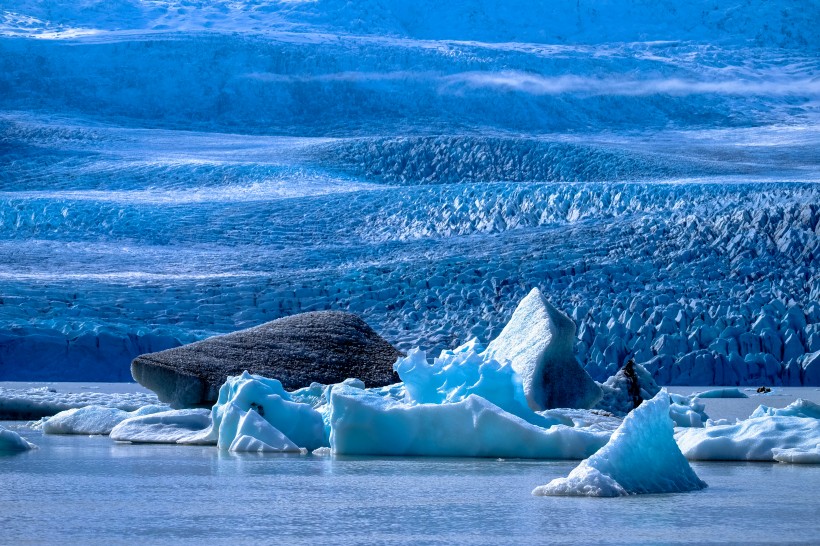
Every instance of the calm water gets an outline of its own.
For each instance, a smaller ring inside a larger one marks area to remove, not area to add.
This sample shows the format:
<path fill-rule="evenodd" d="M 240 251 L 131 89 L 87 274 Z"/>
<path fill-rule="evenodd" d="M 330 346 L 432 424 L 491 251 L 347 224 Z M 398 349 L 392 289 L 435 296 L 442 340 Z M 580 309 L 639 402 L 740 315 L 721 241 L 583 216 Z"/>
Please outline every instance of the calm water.
<path fill-rule="evenodd" d="M 118 444 L 105 437 L 47 436 L 7 421 L 3 426 L 17 429 L 41 448 L 28 453 L 0 456 L 0 542 L 7 544 L 36 543 L 111 544 L 169 542 L 188 544 L 204 542 L 313 544 L 326 543 L 588 543 L 602 541 L 624 543 L 737 542 L 816 543 L 820 534 L 820 467 L 761 463 L 697 463 L 692 466 L 711 487 L 702 492 L 609 499 L 531 497 L 531 488 L 569 472 L 577 463 L 511 460 L 344 458 L 302 456 L 225 454 L 212 447 Z"/>

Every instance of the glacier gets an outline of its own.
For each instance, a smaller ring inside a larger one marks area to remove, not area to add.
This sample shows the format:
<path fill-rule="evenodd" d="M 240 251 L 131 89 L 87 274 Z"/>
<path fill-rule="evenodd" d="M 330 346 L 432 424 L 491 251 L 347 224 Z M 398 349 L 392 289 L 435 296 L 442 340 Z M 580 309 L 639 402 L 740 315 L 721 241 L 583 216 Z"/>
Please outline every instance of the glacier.
<path fill-rule="evenodd" d="M 627 416 L 605 446 L 580 464 L 565 478 L 559 478 L 533 490 L 533 495 L 586 496 L 611 497 L 633 494 L 664 493 L 692 491 L 705 488 L 706 484 L 697 477 L 676 443 L 672 423 L 669 417 L 669 396 L 663 388 L 651 399 L 644 402 Z"/>
<path fill-rule="evenodd" d="M 700 0 L 683 5 L 615 0 L 599 6 L 565 0 L 548 4 L 475 0 L 449 5 L 399 0 L 288 2 L 138 2 L 0 0 L 0 284 L 0 381 L 129 381 L 132 358 L 305 311 L 331 309 L 356 312 L 401 351 L 423 346 L 432 354 L 455 349 L 464 338 L 497 339 L 519 302 L 536 287 L 577 323 L 572 350 L 590 378 L 603 383 L 632 358 L 660 385 L 791 386 L 820 384 L 820 251 L 817 131 L 818 8 L 797 0 L 733 2 Z"/>

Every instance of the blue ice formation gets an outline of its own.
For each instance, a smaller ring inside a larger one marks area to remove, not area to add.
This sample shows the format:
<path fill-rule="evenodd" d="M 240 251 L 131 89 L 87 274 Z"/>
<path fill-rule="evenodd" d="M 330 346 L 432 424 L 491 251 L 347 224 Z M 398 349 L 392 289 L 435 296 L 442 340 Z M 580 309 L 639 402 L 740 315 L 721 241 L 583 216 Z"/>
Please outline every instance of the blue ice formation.
<path fill-rule="evenodd" d="M 323 416 L 310 405 L 293 401 L 290 394 L 286 392 L 279 381 L 244 372 L 239 376 L 229 377 L 220 389 L 218 399 L 211 411 L 212 423 L 210 429 L 194 439 L 188 439 L 187 443 L 216 443 L 220 449 L 236 451 L 292 451 L 301 448 L 311 450 L 328 445 Z"/>
<path fill-rule="evenodd" d="M 14 431 L 6 429 L 0 426 L 0 453 L 5 452 L 18 452 L 27 451 L 36 448 L 36 446 L 26 440 Z"/>
<path fill-rule="evenodd" d="M 809 461 L 820 443 L 820 405 L 799 398 L 787 407 L 778 409 L 760 406 L 745 420 L 740 420 L 733 424 L 723 424 L 701 428 L 679 429 L 676 433 L 676 439 L 686 457 L 692 460 L 730 460 L 765 461 L 782 460 L 787 463 L 791 457 L 796 463 L 798 458 L 803 462 Z M 798 455 L 806 452 L 805 456 Z"/>
<path fill-rule="evenodd" d="M 533 495 L 555 495 L 612 497 L 634 494 L 682 492 L 702 489 L 707 485 L 697 477 L 676 443 L 672 422 L 669 418 L 669 396 L 664 388 L 651 399 L 644 402 L 627 416 L 605 446 L 580 464 L 565 478 L 559 478 L 533 490 Z"/>
<path fill-rule="evenodd" d="M 577 361 L 574 355 L 575 324 L 570 318 L 550 304 L 536 287 L 519 303 L 502 332 L 487 346 L 486 355 L 501 362 L 508 361 L 523 380 L 524 393 L 531 408 L 537 411 L 559 407 L 574 408 L 592 408 L 602 397 L 601 389 Z"/>
<path fill-rule="evenodd" d="M 113 407 L 90 405 L 79 408 L 75 408 L 63 411 L 51 417 L 44 418 L 42 429 L 45 434 L 72 434 L 95 435 L 109 435 L 114 427 L 127 419 L 168 411 L 170 407 L 157 405 L 147 405 L 131 412 L 127 412 Z"/>
<path fill-rule="evenodd" d="M 702 392 L 696 393 L 695 398 L 748 398 L 748 396 L 737 388 L 723 388 L 721 389 L 712 389 Z"/>
<path fill-rule="evenodd" d="M 437 404 L 413 404 L 383 396 L 368 390 L 343 387 L 331 390 L 330 413 L 330 443 L 334 453 L 348 455 L 509 457 L 557 459 L 580 459 L 594 452 L 607 442 L 610 433 L 562 425 L 542 428 L 503 410 L 480 396 L 471 394 L 456 402 Z"/>

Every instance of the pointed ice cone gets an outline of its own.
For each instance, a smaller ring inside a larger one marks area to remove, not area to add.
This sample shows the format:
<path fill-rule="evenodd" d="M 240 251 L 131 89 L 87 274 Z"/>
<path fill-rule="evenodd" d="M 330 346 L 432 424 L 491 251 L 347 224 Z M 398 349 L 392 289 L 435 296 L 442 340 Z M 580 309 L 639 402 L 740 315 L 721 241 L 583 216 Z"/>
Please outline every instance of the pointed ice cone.
<path fill-rule="evenodd" d="M 669 395 L 664 388 L 654 398 L 644 402 L 627 416 L 606 445 L 579 465 L 565 478 L 556 479 L 533 490 L 533 495 L 596 496 L 619 496 L 632 494 L 682 492 L 703 489 L 707 484 L 699 479 L 680 450 L 675 440 L 673 424 L 669 416 Z"/>
<path fill-rule="evenodd" d="M 560 407 L 571 408 L 591 408 L 601 399 L 602 393 L 601 389 L 576 360 L 573 351 L 576 327 L 571 319 L 548 302 L 535 287 L 519 304 L 508 323 L 497 338 L 488 345 L 484 354 L 501 362 L 508 360 L 522 379 L 527 400 L 531 408 L 536 411 Z"/>

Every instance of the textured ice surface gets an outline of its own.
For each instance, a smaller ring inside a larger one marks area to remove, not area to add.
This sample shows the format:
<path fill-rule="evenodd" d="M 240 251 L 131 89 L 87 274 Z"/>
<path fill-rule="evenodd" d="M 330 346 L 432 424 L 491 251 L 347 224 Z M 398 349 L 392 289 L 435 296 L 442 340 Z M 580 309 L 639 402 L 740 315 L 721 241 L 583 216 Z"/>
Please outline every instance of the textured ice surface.
<path fill-rule="evenodd" d="M 773 457 L 776 461 L 795 464 L 820 464 L 820 443 L 815 448 L 806 450 L 794 448 L 788 449 L 782 449 L 776 448 L 772 449 Z"/>
<path fill-rule="evenodd" d="M 576 359 L 573 352 L 575 325 L 572 320 L 549 303 L 538 289 L 534 288 L 518 305 L 510 320 L 498 336 L 487 346 L 486 355 L 502 362 L 509 361 L 514 369 L 522 378 L 525 396 L 532 410 L 541 410 L 559 407 L 574 408 L 591 408 L 601 399 L 601 389 L 589 376 Z"/>
<path fill-rule="evenodd" d="M 470 395 L 458 402 L 441 404 L 409 404 L 365 390 L 344 387 L 331 390 L 330 414 L 331 430 L 330 443 L 334 453 L 348 455 L 437 456 L 506 457 L 557 459 L 580 459 L 594 452 L 607 442 L 610 433 L 606 431 L 583 429 L 564 425 L 555 425 L 547 429 L 532 424 L 505 411 L 477 395 Z"/>
<path fill-rule="evenodd" d="M 63 411 L 51 417 L 45 418 L 42 427 L 43 432 L 47 434 L 71 434 L 108 435 L 116 425 L 129 418 L 169 411 L 168 406 L 153 405 L 145 406 L 131 412 L 127 412 L 114 407 L 91 405 Z"/>
<path fill-rule="evenodd" d="M 534 495 L 598 496 L 605 497 L 621 496 L 631 494 L 684 492 L 702 489 L 707 485 L 697 477 L 676 443 L 672 423 L 669 417 L 669 395 L 664 389 L 629 414 L 604 447 L 584 461 L 565 478 L 559 478 L 532 491 Z"/>
<path fill-rule="evenodd" d="M 36 419 L 46 416 L 50 416 L 66 410 L 88 406 L 100 406 L 127 411 L 133 411 L 145 406 L 158 404 L 158 400 L 153 393 L 113 393 L 91 392 L 60 392 L 56 388 L 43 386 L 39 387 L 20 389 L 0 387 L 0 419 L 19 420 Z"/>
<path fill-rule="evenodd" d="M 670 416 L 674 422 L 676 427 L 703 427 L 709 417 L 705 412 L 705 405 L 698 401 L 698 397 L 695 394 L 687 396 L 670 393 Z"/>
<path fill-rule="evenodd" d="M 0 426 L 0 452 L 14 452 L 27 451 L 36 447 L 35 445 L 30 443 L 14 431 L 6 429 Z"/>

